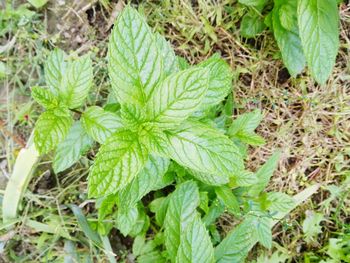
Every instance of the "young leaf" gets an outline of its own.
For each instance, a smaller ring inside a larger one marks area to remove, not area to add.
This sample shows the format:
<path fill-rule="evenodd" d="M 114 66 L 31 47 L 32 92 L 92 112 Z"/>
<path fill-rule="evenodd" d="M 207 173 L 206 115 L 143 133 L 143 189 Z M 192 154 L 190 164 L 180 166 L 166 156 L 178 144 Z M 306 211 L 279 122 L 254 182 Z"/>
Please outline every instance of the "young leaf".
<path fill-rule="evenodd" d="M 56 97 L 49 89 L 45 89 L 41 87 L 36 86 L 31 89 L 31 95 L 34 100 L 44 107 L 48 109 L 50 109 L 54 108 L 58 106 L 58 101 Z"/>
<path fill-rule="evenodd" d="M 126 104 L 121 108 L 120 115 L 124 122 L 127 127 L 136 130 L 138 130 L 138 127 L 143 123 L 145 118 L 144 116 L 144 112 L 138 107 L 134 105 L 130 104 Z"/>
<path fill-rule="evenodd" d="M 180 164 L 193 170 L 200 172 L 218 176 L 233 175 L 244 168 L 243 161 L 239 152 L 239 151 L 232 141 L 222 134 L 214 129 L 210 128 L 199 122 L 192 120 L 190 120 L 183 123 L 180 128 L 172 130 L 166 132 L 168 148 L 167 151 L 170 157 Z"/>
<path fill-rule="evenodd" d="M 169 76 L 170 74 L 178 72 L 180 70 L 178 60 L 173 49 L 170 44 L 163 36 L 156 32 L 155 36 L 157 45 L 160 53 L 163 59 L 165 76 Z"/>
<path fill-rule="evenodd" d="M 339 17 L 337 3 L 335 0 L 300 0 L 298 3 L 298 22 L 301 41 L 305 56 L 312 75 L 320 84 L 325 83 L 331 73 L 334 66 L 339 47 Z"/>
<path fill-rule="evenodd" d="M 269 218 L 265 216 L 263 217 L 256 217 L 254 221 L 255 223 L 254 229 L 256 229 L 257 233 L 257 238 L 260 243 L 265 247 L 268 249 L 271 249 L 272 245 L 272 234 L 271 230 L 272 224 L 272 220 Z"/>
<path fill-rule="evenodd" d="M 256 146 L 264 145 L 266 143 L 264 139 L 259 135 L 255 133 L 238 133 L 235 137 L 240 140 L 244 143 L 251 145 Z"/>
<path fill-rule="evenodd" d="M 209 70 L 209 78 L 208 89 L 206 93 L 202 103 L 200 107 L 202 110 L 215 105 L 221 102 L 228 94 L 232 88 L 232 72 L 229 65 L 217 54 L 215 55 L 197 65 L 200 67 Z"/>
<path fill-rule="evenodd" d="M 44 154 L 55 148 L 66 136 L 72 124 L 73 120 L 68 111 L 64 109 L 57 108 L 53 110 L 49 110 L 43 113 L 39 118 L 36 124 L 34 132 L 34 139 L 35 145 L 38 150 L 40 154 Z"/>
<path fill-rule="evenodd" d="M 208 88 L 208 70 L 201 68 L 192 68 L 171 75 L 168 77 L 155 88 L 146 107 L 146 111 L 151 122 L 156 122 L 159 127 L 166 128 L 173 127 L 180 123 L 190 116 L 200 105 Z"/>
<path fill-rule="evenodd" d="M 163 226 L 166 214 L 170 199 L 170 196 L 166 197 L 161 197 L 154 200 L 149 205 L 151 212 L 155 213 L 155 216 L 156 222 L 159 226 Z"/>
<path fill-rule="evenodd" d="M 96 205 L 98 209 L 98 218 L 99 222 L 104 223 L 102 222 L 108 215 L 112 214 L 114 206 L 115 206 L 116 202 L 116 195 L 112 194 L 101 198 L 96 200 Z"/>
<path fill-rule="evenodd" d="M 189 63 L 185 58 L 181 57 L 178 56 L 177 59 L 179 66 L 180 70 L 184 70 L 189 68 L 191 65 Z"/>
<path fill-rule="evenodd" d="M 228 133 L 229 136 L 234 136 L 240 133 L 242 134 L 246 133 L 250 134 L 255 132 L 253 131 L 257 128 L 261 121 L 263 117 L 260 110 L 255 110 L 252 112 L 246 113 L 239 116 L 234 120 L 229 128 Z"/>
<path fill-rule="evenodd" d="M 263 191 L 267 185 L 277 166 L 279 160 L 280 154 L 279 152 L 275 152 L 266 162 L 256 173 L 257 179 L 258 177 L 258 182 L 252 186 L 249 190 L 249 195 L 253 197 L 259 195 L 261 191 Z"/>
<path fill-rule="evenodd" d="M 119 129 L 124 127 L 122 120 L 119 115 L 106 111 L 101 108 L 97 106 L 90 107 L 82 114 L 81 119 L 82 124 L 88 135 L 90 135 L 93 139 L 101 144 L 103 144 L 107 138 L 111 136 L 115 132 Z"/>
<path fill-rule="evenodd" d="M 139 212 L 137 207 L 130 207 L 129 209 L 121 211 L 122 210 L 118 210 L 117 215 L 117 219 L 116 221 L 117 227 L 124 236 L 127 236 L 132 230 L 134 226 L 137 222 L 137 220 L 139 216 Z"/>
<path fill-rule="evenodd" d="M 214 224 L 218 217 L 219 218 L 225 211 L 225 205 L 220 201 L 216 199 L 217 200 L 214 200 L 209 208 L 209 209 L 208 213 L 204 216 L 202 220 L 205 225 L 206 226 L 208 227 L 209 225 Z"/>
<path fill-rule="evenodd" d="M 67 68 L 66 73 L 63 77 L 63 82 L 60 89 L 60 95 L 68 107 L 73 109 L 82 106 L 82 105 L 87 97 L 92 84 L 93 76 L 92 63 L 91 59 L 89 55 L 84 55 L 86 56 L 81 57 L 74 61 L 69 63 Z"/>
<path fill-rule="evenodd" d="M 147 153 L 144 147 L 139 143 L 137 135 L 128 130 L 119 130 L 106 140 L 106 142 L 101 147 L 91 168 L 88 179 L 89 197 L 98 197 L 109 194 L 112 194 L 126 187 L 132 180 L 142 169 L 146 161 Z"/>
<path fill-rule="evenodd" d="M 176 190 L 172 193 L 166 215 L 164 223 L 165 235 L 165 244 L 168 253 L 171 258 L 175 259 L 177 254 L 178 248 L 180 244 L 180 238 L 181 234 L 191 222 L 195 219 L 196 213 L 196 209 L 198 206 L 200 201 L 198 189 L 197 185 L 192 181 L 188 181 L 177 186 Z"/>
<path fill-rule="evenodd" d="M 146 123 L 139 132 L 139 138 L 142 143 L 149 149 L 149 151 L 160 156 L 167 157 L 165 152 L 166 148 L 166 137 L 164 133 L 156 124 L 152 123 Z"/>
<path fill-rule="evenodd" d="M 159 80 L 162 78 L 163 64 L 162 57 L 159 52 L 155 37 L 151 31 L 144 18 L 134 9 L 127 5 L 123 11 L 119 14 L 114 26 L 109 42 L 108 53 L 108 65 L 109 75 L 111 80 L 112 88 L 119 102 L 123 104 L 144 104 Z"/>
<path fill-rule="evenodd" d="M 214 263 L 214 251 L 213 246 L 211 242 L 210 237 L 198 214 L 190 225 L 189 223 L 184 232 L 181 236 L 181 241 L 178 250 L 176 258 L 176 263 L 190 263 L 194 262 L 209 263 Z"/>
<path fill-rule="evenodd" d="M 168 159 L 157 157 L 150 155 L 148 160 L 145 165 L 143 169 L 124 189 L 119 192 L 119 199 L 120 209 L 128 209 L 133 206 L 139 201 L 148 193 L 152 191 L 157 190 L 159 186 L 163 181 L 163 177 L 168 169 L 170 162 Z"/>
<path fill-rule="evenodd" d="M 263 17 L 262 17 L 254 11 L 250 12 L 247 12 L 242 19 L 240 27 L 240 32 L 242 36 L 248 38 L 252 38 L 259 34 L 263 32 L 266 27 Z"/>
<path fill-rule="evenodd" d="M 45 71 L 45 76 L 46 82 L 48 85 L 51 91 L 54 95 L 58 96 L 61 87 L 63 76 L 65 75 L 66 69 L 66 64 L 65 59 L 66 55 L 63 50 L 58 49 L 54 49 L 50 54 L 48 57 L 44 67 Z"/>
<path fill-rule="evenodd" d="M 243 262 L 248 253 L 254 245 L 258 240 L 254 223 L 255 217 L 247 217 L 246 219 L 231 231 L 215 249 L 215 256 L 216 262 L 221 263 Z"/>
<path fill-rule="evenodd" d="M 267 198 L 268 201 L 270 202 L 269 209 L 272 212 L 284 212 L 288 211 L 295 206 L 295 202 L 293 198 L 286 194 L 278 192 L 269 192 Z"/>
<path fill-rule="evenodd" d="M 238 201 L 236 197 L 233 193 L 231 189 L 227 186 L 220 186 L 222 187 L 217 187 L 215 188 L 215 192 L 220 200 L 224 203 L 227 208 L 229 212 L 235 215 L 240 213 L 240 207 Z"/>
<path fill-rule="evenodd" d="M 85 131 L 79 121 L 72 126 L 64 140 L 58 144 L 53 162 L 53 168 L 56 173 L 60 172 L 70 167 L 79 160 L 79 159 L 85 152 L 89 150 L 93 143 L 93 141 L 89 135 Z"/>
<path fill-rule="evenodd" d="M 291 31 L 285 29 L 282 25 L 280 20 L 279 11 L 279 7 L 275 7 L 272 13 L 272 19 L 274 35 L 282 55 L 282 59 L 290 74 L 294 77 L 298 74 L 300 74 L 304 68 L 306 63 L 304 54 L 300 38 L 298 34 L 298 30 L 294 29 Z"/>
<path fill-rule="evenodd" d="M 242 142 L 247 144 L 259 146 L 260 145 L 264 145 L 265 141 L 261 136 L 257 135 L 254 131 L 257 127 L 261 121 L 263 116 L 262 115 L 260 111 L 261 110 L 255 110 L 252 112 L 240 115 L 236 120 L 234 120 L 228 130 L 228 134 L 229 136 L 235 138 L 233 139 L 238 139 Z"/>

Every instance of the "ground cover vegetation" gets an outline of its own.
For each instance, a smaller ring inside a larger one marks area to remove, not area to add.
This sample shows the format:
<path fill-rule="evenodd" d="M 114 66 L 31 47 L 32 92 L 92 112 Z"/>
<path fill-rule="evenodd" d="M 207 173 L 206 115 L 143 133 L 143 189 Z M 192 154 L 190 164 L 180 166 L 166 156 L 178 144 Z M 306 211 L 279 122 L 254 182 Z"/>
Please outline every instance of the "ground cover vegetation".
<path fill-rule="evenodd" d="M 0 108 L 2 193 L 1 257 L 4 262 L 316 262 L 346 262 L 350 261 L 349 206 L 349 121 L 349 7 L 342 1 L 143 1 L 126 3 L 121 1 L 52 1 L 5 2 L 0 13 L 1 47 L 0 52 L 1 104 Z"/>

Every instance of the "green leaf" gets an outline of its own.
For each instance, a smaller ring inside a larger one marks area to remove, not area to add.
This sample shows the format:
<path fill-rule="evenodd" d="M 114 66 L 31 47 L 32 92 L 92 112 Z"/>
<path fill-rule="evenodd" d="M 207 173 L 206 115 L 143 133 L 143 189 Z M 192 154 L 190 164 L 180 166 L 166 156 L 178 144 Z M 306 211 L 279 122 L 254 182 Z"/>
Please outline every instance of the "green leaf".
<path fill-rule="evenodd" d="M 123 11 L 119 14 L 114 26 L 109 42 L 108 53 L 108 68 L 112 86 L 112 89 L 117 97 L 118 101 L 123 104 L 136 104 L 143 105 L 147 100 L 152 91 L 158 82 L 162 78 L 163 64 L 162 58 L 154 35 L 143 17 L 134 9 L 127 5 Z"/>
<path fill-rule="evenodd" d="M 137 263 L 163 263 L 167 262 L 165 258 L 163 257 L 159 251 L 153 251 L 153 252 L 142 255 L 137 259 Z"/>
<path fill-rule="evenodd" d="M 298 3 L 298 22 L 301 41 L 305 56 L 312 76 L 321 84 L 325 83 L 332 71 L 334 66 L 339 47 L 339 12 L 337 6 L 337 2 L 334 0 L 300 0 Z"/>
<path fill-rule="evenodd" d="M 252 38 L 259 34 L 263 32 L 266 27 L 265 23 L 264 22 L 264 18 L 258 14 L 254 11 L 250 12 L 247 12 L 242 19 L 240 27 L 240 34 L 244 37 L 248 38 Z"/>
<path fill-rule="evenodd" d="M 239 173 L 233 178 L 231 179 L 234 179 L 235 185 L 245 187 L 254 185 L 258 180 L 255 174 L 251 172 L 247 171 L 242 171 Z"/>
<path fill-rule="evenodd" d="M 252 186 L 249 190 L 249 195 L 253 197 L 257 196 L 264 190 L 268 183 L 273 173 L 277 167 L 280 156 L 280 152 L 275 152 L 266 162 L 256 173 L 257 179 L 258 177 L 258 182 Z"/>
<path fill-rule="evenodd" d="M 209 80 L 208 89 L 206 93 L 202 103 L 200 107 L 202 110 L 207 108 L 218 104 L 228 95 L 232 88 L 232 72 L 230 67 L 227 62 L 220 58 L 219 54 L 214 54 L 213 56 L 197 65 L 200 67 L 209 70 Z"/>
<path fill-rule="evenodd" d="M 267 0 L 239 0 L 238 2 L 245 5 L 250 6 L 261 6 L 266 4 Z"/>
<path fill-rule="evenodd" d="M 197 185 L 192 181 L 188 181 L 177 186 L 176 190 L 171 194 L 170 201 L 167 211 L 164 223 L 165 235 L 165 245 L 170 258 L 175 259 L 177 254 L 178 248 L 180 244 L 180 238 L 181 234 L 191 222 L 195 219 L 196 213 L 196 209 L 199 205 L 200 201 L 198 189 Z"/>
<path fill-rule="evenodd" d="M 234 136 L 243 142 L 250 145 L 257 146 L 263 145 L 266 143 L 264 139 L 259 135 L 255 133 L 239 133 Z"/>
<path fill-rule="evenodd" d="M 145 119 L 144 112 L 138 107 L 134 105 L 130 104 L 124 104 L 120 112 L 121 117 L 127 127 L 136 130 L 138 130 L 139 126 L 143 123 Z"/>
<path fill-rule="evenodd" d="M 161 238 L 162 233 L 159 233 L 154 236 L 154 239 L 152 239 L 146 242 L 145 237 L 144 235 L 140 235 L 135 238 L 132 249 L 132 252 L 134 256 L 138 256 L 148 254 L 156 250 L 158 245 L 163 243 L 163 238 Z"/>
<path fill-rule="evenodd" d="M 255 224 L 254 229 L 256 229 L 257 233 L 257 238 L 260 243 L 265 247 L 268 249 L 271 249 L 272 245 L 272 231 L 271 233 L 272 220 L 269 218 L 265 216 L 266 217 L 256 217 L 254 221 Z"/>
<path fill-rule="evenodd" d="M 72 126 L 64 140 L 58 144 L 53 162 L 53 168 L 56 173 L 60 172 L 70 167 L 79 160 L 81 156 L 87 152 L 91 148 L 93 141 L 83 128 L 79 121 Z"/>
<path fill-rule="evenodd" d="M 180 57 L 178 56 L 177 58 L 180 70 L 184 70 L 189 68 L 190 66 L 190 65 L 186 59 L 182 57 Z"/>
<path fill-rule="evenodd" d="M 231 176 L 237 173 L 244 168 L 243 161 L 237 147 L 227 137 L 216 130 L 194 120 L 190 120 L 183 123 L 180 128 L 166 132 L 168 148 L 167 150 L 169 157 L 182 165 L 196 171 L 213 175 L 226 177 L 226 175 Z M 218 179 L 218 181 L 225 181 L 222 179 Z"/>
<path fill-rule="evenodd" d="M 190 174 L 195 178 L 209 185 L 222 185 L 228 183 L 229 179 L 229 176 L 225 174 L 211 174 L 200 172 L 193 170 L 189 169 Z"/>
<path fill-rule="evenodd" d="M 136 222 L 131 230 L 129 234 L 131 237 L 135 237 L 138 235 L 145 235 L 148 230 L 150 226 L 150 220 L 148 216 L 146 214 L 143 206 L 140 203 L 139 208 L 139 215 Z"/>
<path fill-rule="evenodd" d="M 244 260 L 248 254 L 248 253 L 258 240 L 257 237 L 254 222 L 255 218 L 251 217 L 246 217 L 244 221 L 234 228 L 233 231 L 228 234 L 223 240 L 215 249 L 215 256 L 216 262 L 221 263 L 244 262 Z"/>
<path fill-rule="evenodd" d="M 45 71 L 45 76 L 46 82 L 48 85 L 51 91 L 54 95 L 58 96 L 61 87 L 63 76 L 65 75 L 67 66 L 65 60 L 66 55 L 63 50 L 58 49 L 54 49 L 47 58 L 44 69 Z"/>
<path fill-rule="evenodd" d="M 225 212 L 225 208 L 224 204 L 220 201 L 216 199 L 217 200 L 214 200 L 209 208 L 209 210 L 207 214 L 203 217 L 203 222 L 204 222 L 206 226 L 208 226 L 212 224 Z"/>
<path fill-rule="evenodd" d="M 209 205 L 208 207 L 209 201 L 208 192 L 200 192 L 200 203 L 199 208 L 205 212 L 206 215 L 209 211 Z"/>
<path fill-rule="evenodd" d="M 294 29 L 290 31 L 284 28 L 281 23 L 279 13 L 279 8 L 275 7 L 272 13 L 272 19 L 274 35 L 277 42 L 279 48 L 281 52 L 283 61 L 289 72 L 294 78 L 296 75 L 301 73 L 305 66 L 305 58 L 304 53 L 302 47 L 300 38 L 298 34 L 298 29 Z"/>
<path fill-rule="evenodd" d="M 178 72 L 180 70 L 178 60 L 173 49 L 170 44 L 163 36 L 158 33 L 155 34 L 156 42 L 157 46 L 161 55 L 163 59 L 165 76 L 169 76 L 170 74 Z"/>
<path fill-rule="evenodd" d="M 120 209 L 117 213 L 117 217 L 116 221 L 117 227 L 121 233 L 125 236 L 127 236 L 132 230 L 134 226 L 137 222 L 137 220 L 139 216 L 139 212 L 137 207 L 130 207 L 129 209 L 121 211 Z"/>
<path fill-rule="evenodd" d="M 147 152 L 144 147 L 144 146 L 139 143 L 137 135 L 128 130 L 119 130 L 106 140 L 106 142 L 101 147 L 97 155 L 94 163 L 90 170 L 88 179 L 89 193 L 89 197 L 99 197 L 104 195 L 116 193 L 119 190 L 124 189 L 143 168 L 147 158 Z"/>
<path fill-rule="evenodd" d="M 323 215 L 319 213 L 315 213 L 314 211 L 306 211 L 306 217 L 302 225 L 303 231 L 305 236 L 305 240 L 308 244 L 313 243 L 317 241 L 317 237 L 321 232 L 322 234 L 322 226 L 320 226 L 320 223 L 325 220 L 324 216 Z"/>
<path fill-rule="evenodd" d="M 154 123 L 147 123 L 143 125 L 141 130 L 139 130 L 139 138 L 142 143 L 149 149 L 149 151 L 160 156 L 167 157 L 165 152 L 166 146 L 166 137 L 163 131 Z"/>
<path fill-rule="evenodd" d="M 151 212 L 155 213 L 155 216 L 156 222 L 159 226 L 163 226 L 163 225 L 168 207 L 170 199 L 169 196 L 167 197 L 161 197 L 153 200 L 149 205 Z"/>
<path fill-rule="evenodd" d="M 268 192 L 267 200 L 270 202 L 269 209 L 272 212 L 286 212 L 288 211 L 295 206 L 295 202 L 293 198 L 286 194 L 278 192 L 270 192 L 269 194 Z"/>
<path fill-rule="evenodd" d="M 96 205 L 98 209 L 98 218 L 99 222 L 104 223 L 102 222 L 108 215 L 112 214 L 113 210 L 114 207 L 116 203 L 116 199 L 117 199 L 115 194 L 111 194 L 96 200 Z"/>
<path fill-rule="evenodd" d="M 57 108 L 53 110 L 49 110 L 43 113 L 39 118 L 35 126 L 34 135 L 34 139 L 35 145 L 39 152 L 43 154 L 47 153 L 56 147 L 58 143 L 59 143 L 64 139 L 68 132 L 72 124 L 73 120 L 69 112 L 64 109 Z"/>
<path fill-rule="evenodd" d="M 256 216 L 247 216 L 242 223 L 226 236 L 226 237 L 215 249 L 215 256 L 216 260 L 220 263 L 243 262 L 251 248 L 254 246 L 257 241 L 257 236 L 254 232 L 254 220 L 256 220 Z M 310 197 L 312 195 L 319 189 L 319 185 L 316 184 L 306 189 L 300 193 L 294 196 L 295 204 L 293 208 L 286 212 L 281 212 L 274 216 L 275 220 L 273 221 L 271 226 L 275 225 L 279 221 L 295 208 Z"/>
<path fill-rule="evenodd" d="M 48 109 L 50 109 L 54 108 L 58 106 L 58 101 L 56 97 L 49 89 L 45 89 L 41 87 L 36 86 L 31 89 L 31 95 L 34 100 L 44 107 Z"/>
<path fill-rule="evenodd" d="M 101 108 L 97 106 L 92 106 L 87 109 L 81 116 L 81 120 L 83 127 L 86 131 L 93 139 L 101 144 L 103 144 L 107 138 L 111 136 L 115 132 L 119 129 L 124 127 L 122 120 L 119 115 L 111 112 L 105 111 Z"/>
<path fill-rule="evenodd" d="M 168 77 L 156 87 L 146 107 L 146 111 L 151 122 L 156 122 L 159 127 L 166 128 L 173 127 L 180 123 L 190 116 L 200 105 L 208 89 L 208 70 L 201 68 L 192 68 L 171 75 Z"/>
<path fill-rule="evenodd" d="M 231 189 L 227 186 L 220 186 L 222 187 L 217 187 L 215 188 L 215 192 L 220 200 L 224 203 L 230 213 L 236 215 L 240 213 L 240 208 L 239 203 L 236 197 L 233 193 Z"/>
<path fill-rule="evenodd" d="M 229 136 L 232 137 L 238 134 L 250 134 L 255 132 L 253 131 L 257 128 L 261 121 L 263 117 L 260 110 L 255 110 L 252 112 L 243 114 L 239 116 L 234 120 L 229 128 L 228 133 Z"/>
<path fill-rule="evenodd" d="M 210 237 L 198 214 L 193 221 L 186 228 L 183 234 L 181 234 L 181 241 L 178 250 L 176 258 L 176 263 L 190 263 L 194 262 L 209 263 L 214 263 L 214 250 L 211 241 Z"/>
<path fill-rule="evenodd" d="M 279 10 L 279 16 L 281 24 L 286 30 L 291 31 L 296 30 L 294 29 L 298 28 L 297 15 L 297 1 L 292 0 L 288 0 L 290 1 L 283 2 Z"/>
<path fill-rule="evenodd" d="M 261 121 L 263 117 L 260 111 L 261 110 L 255 110 L 255 111 L 243 114 L 237 117 L 237 119 L 233 121 L 227 133 L 232 138 L 238 139 L 244 143 L 246 143 L 252 145 L 257 145 L 257 146 L 265 144 L 265 140 L 260 136 L 255 133 L 254 131 Z"/>
<path fill-rule="evenodd" d="M 135 206 L 137 202 L 141 200 L 144 196 L 150 192 L 158 189 L 163 186 L 164 178 L 163 177 L 168 169 L 170 162 L 168 159 L 157 157 L 150 155 L 150 156 L 143 169 L 124 189 L 119 192 L 119 199 L 120 209 L 129 209 L 129 207 Z"/>
<path fill-rule="evenodd" d="M 93 75 L 92 63 L 91 59 L 89 55 L 85 55 L 72 62 L 69 62 L 67 68 L 65 75 L 63 77 L 63 81 L 60 90 L 60 95 L 68 107 L 72 109 L 82 106 L 88 95 L 90 89 L 92 85 Z"/>

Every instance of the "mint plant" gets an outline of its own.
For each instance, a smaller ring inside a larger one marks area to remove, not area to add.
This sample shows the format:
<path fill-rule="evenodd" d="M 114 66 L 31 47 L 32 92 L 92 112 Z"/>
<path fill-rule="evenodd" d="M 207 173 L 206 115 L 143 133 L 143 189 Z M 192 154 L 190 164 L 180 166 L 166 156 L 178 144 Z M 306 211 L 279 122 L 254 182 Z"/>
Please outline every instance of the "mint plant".
<path fill-rule="evenodd" d="M 232 77 L 229 65 L 217 55 L 195 66 L 190 66 L 175 55 L 170 45 L 161 35 L 153 33 L 142 16 L 128 5 L 117 17 L 109 42 L 108 57 L 108 68 L 111 85 L 111 94 L 118 103 L 116 107 L 107 103 L 102 107 L 94 105 L 85 106 L 93 78 L 92 62 L 88 55 L 74 59 L 57 49 L 51 53 L 45 66 L 45 71 L 48 88 L 36 87 L 32 88 L 32 97 L 47 110 L 38 118 L 33 139 L 38 150 L 42 155 L 54 150 L 53 169 L 57 173 L 69 168 L 97 142 L 100 146 L 90 169 L 88 179 L 88 198 L 95 198 L 98 211 L 98 220 L 92 227 L 102 235 L 107 235 L 112 228 L 117 228 L 122 234 L 134 237 L 133 253 L 139 262 L 242 262 L 257 241 L 269 249 L 272 245 L 271 228 L 277 213 L 287 214 L 294 205 L 294 199 L 282 193 L 272 192 L 266 193 L 264 190 L 278 162 L 279 154 L 275 154 L 255 173 L 245 170 L 244 160 L 247 156 L 247 145 L 262 145 L 265 141 L 254 132 L 262 118 L 261 112 L 257 111 L 242 115 L 232 122 L 231 115 L 232 107 L 230 94 Z M 231 214 L 240 224 L 222 240 L 215 222 L 226 211 Z"/>
<path fill-rule="evenodd" d="M 283 61 L 290 74 L 294 77 L 302 72 L 307 64 L 312 77 L 318 82 L 322 84 L 326 82 L 332 72 L 339 47 L 339 17 L 337 5 L 340 1 L 332 0 L 289 0 L 285 1 L 277 0 L 272 1 L 266 0 L 239 0 L 240 3 L 248 7 L 248 11 L 242 19 L 241 26 L 241 35 L 248 38 L 254 37 L 262 32 L 267 26 L 271 29 L 280 50 Z M 273 7 L 271 11 L 271 4 Z"/>

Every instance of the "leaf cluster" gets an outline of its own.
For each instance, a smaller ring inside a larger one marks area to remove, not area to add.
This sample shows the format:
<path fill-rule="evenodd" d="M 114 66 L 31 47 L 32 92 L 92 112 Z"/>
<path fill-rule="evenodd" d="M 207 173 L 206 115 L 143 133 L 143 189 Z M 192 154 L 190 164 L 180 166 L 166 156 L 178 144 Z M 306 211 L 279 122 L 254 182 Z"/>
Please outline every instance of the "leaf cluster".
<path fill-rule="evenodd" d="M 278 162 L 279 154 L 275 154 L 255 173 L 246 170 L 244 166 L 248 145 L 258 146 L 264 144 L 264 139 L 254 132 L 262 118 L 262 113 L 256 111 L 242 115 L 232 121 L 231 70 L 227 63 L 217 54 L 197 65 L 190 66 L 177 57 L 170 45 L 161 35 L 152 32 L 145 20 L 135 9 L 128 6 L 118 16 L 110 37 L 107 59 L 112 94 L 118 103 L 117 107 L 107 104 L 102 107 L 95 105 L 85 106 L 93 80 L 92 61 L 88 55 L 74 59 L 57 49 L 50 54 L 45 65 L 46 87 L 33 87 L 31 96 L 47 110 L 38 119 L 35 129 L 35 144 L 41 155 L 56 150 L 52 166 L 57 173 L 69 168 L 96 144 L 100 146 L 90 169 L 88 179 L 88 193 L 90 198 L 95 198 L 98 211 L 98 219 L 94 227 L 101 235 L 107 235 L 112 228 L 117 228 L 124 235 L 135 237 L 133 252 L 139 262 L 242 262 L 257 241 L 269 249 L 272 245 L 271 229 L 275 213 L 288 212 L 294 205 L 294 200 L 287 195 L 276 192 L 263 192 Z M 223 239 L 216 228 L 216 221 L 226 210 L 241 223 Z"/>
<path fill-rule="evenodd" d="M 283 61 L 290 74 L 294 77 L 302 72 L 307 65 L 312 76 L 318 83 L 323 84 L 327 81 L 333 69 L 338 52 L 339 46 L 339 13 L 336 0 L 288 0 L 284 1 L 280 0 L 238 0 L 249 9 L 243 17 L 241 23 L 241 35 L 248 38 L 254 37 L 259 34 L 267 27 L 271 29 L 280 50 Z"/>

